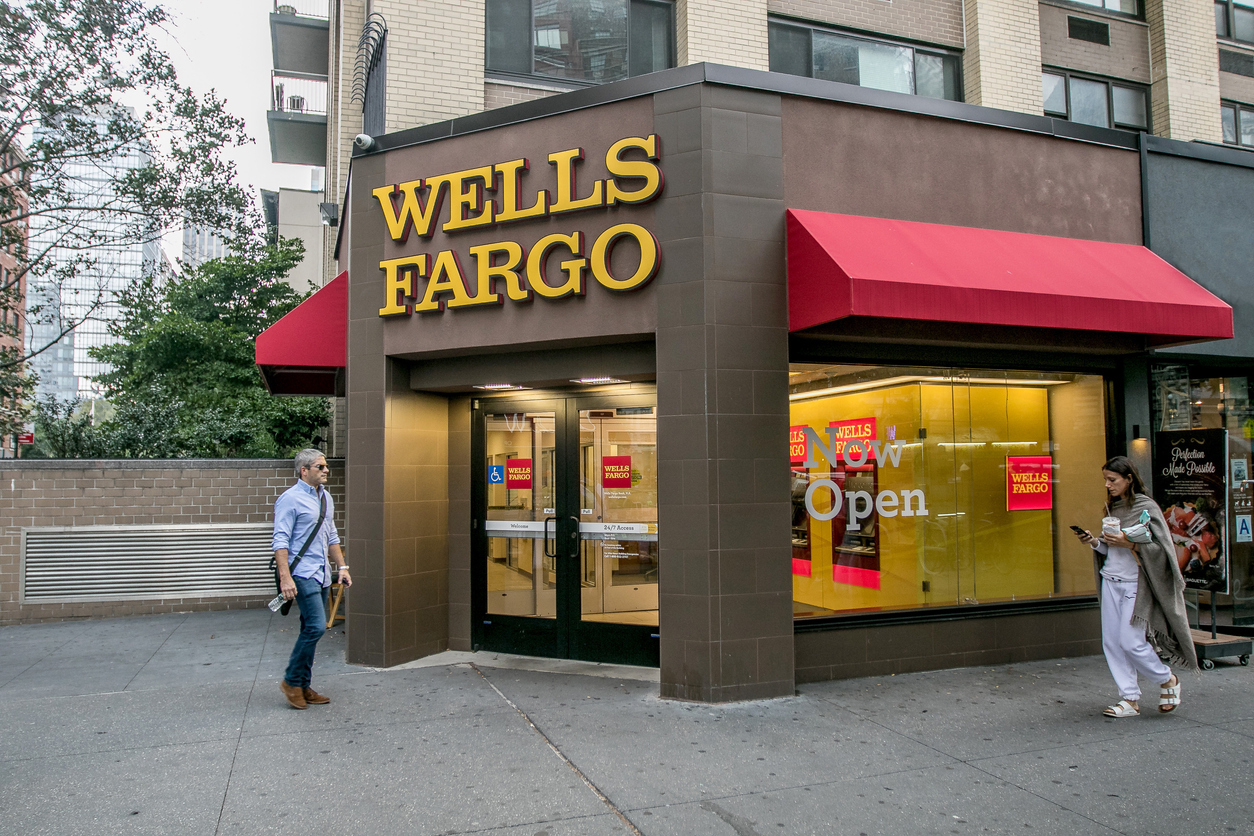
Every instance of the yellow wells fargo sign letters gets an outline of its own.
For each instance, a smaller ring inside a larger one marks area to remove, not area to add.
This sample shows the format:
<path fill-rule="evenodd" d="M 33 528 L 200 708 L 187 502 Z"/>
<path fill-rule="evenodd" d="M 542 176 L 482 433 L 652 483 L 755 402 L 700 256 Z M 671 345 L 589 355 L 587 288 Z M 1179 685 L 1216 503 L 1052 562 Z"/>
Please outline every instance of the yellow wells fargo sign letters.
<path fill-rule="evenodd" d="M 661 252 L 653 233 L 636 223 L 620 223 L 607 228 L 588 245 L 582 232 L 544 235 L 528 251 L 510 239 L 468 248 L 473 265 L 467 270 L 455 249 L 409 255 L 379 262 L 385 277 L 386 300 L 378 315 L 385 317 L 502 304 L 505 297 L 516 302 L 530 302 L 536 295 L 550 299 L 584 295 L 587 274 L 610 291 L 629 291 L 645 286 L 657 272 Z M 663 187 L 658 136 L 627 137 L 612 144 L 604 156 L 609 178 L 594 181 L 581 196 L 576 164 L 584 158 L 584 149 L 576 148 L 548 154 L 548 162 L 556 168 L 556 189 L 541 189 L 524 196 L 524 181 L 530 162 L 523 158 L 373 189 L 393 240 L 404 244 L 411 231 L 428 240 L 443 217 L 442 232 L 451 233 L 627 204 L 640 204 L 656 199 Z M 610 269 L 612 249 L 626 239 L 634 240 L 640 255 L 634 272 L 615 276 Z M 557 254 L 562 278 L 557 284 L 546 278 L 546 263 Z"/>

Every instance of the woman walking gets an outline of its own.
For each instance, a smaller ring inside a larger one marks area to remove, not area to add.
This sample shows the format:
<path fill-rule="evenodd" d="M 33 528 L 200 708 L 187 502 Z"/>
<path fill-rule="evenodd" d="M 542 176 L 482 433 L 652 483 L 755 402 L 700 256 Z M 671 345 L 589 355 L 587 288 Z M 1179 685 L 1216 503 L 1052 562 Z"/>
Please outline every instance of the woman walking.
<path fill-rule="evenodd" d="M 1140 692 L 1138 673 L 1159 686 L 1159 712 L 1171 712 L 1180 704 L 1181 682 L 1166 662 L 1180 669 L 1199 670 L 1183 598 L 1184 580 L 1175 557 L 1170 532 L 1157 503 L 1146 493 L 1142 480 L 1128 457 L 1116 456 L 1101 468 L 1109 498 L 1100 540 L 1087 531 L 1077 531 L 1080 540 L 1094 548 L 1100 589 L 1103 650 L 1121 699 L 1102 713 L 1107 716 L 1119 718 L 1139 715 Z"/>

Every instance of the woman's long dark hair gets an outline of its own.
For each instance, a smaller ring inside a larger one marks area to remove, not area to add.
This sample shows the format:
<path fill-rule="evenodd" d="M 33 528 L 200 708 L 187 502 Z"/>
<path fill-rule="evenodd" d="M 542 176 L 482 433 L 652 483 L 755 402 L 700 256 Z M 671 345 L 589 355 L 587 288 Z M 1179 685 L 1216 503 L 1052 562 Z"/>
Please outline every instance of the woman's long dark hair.
<path fill-rule="evenodd" d="M 1131 495 L 1127 498 L 1130 503 L 1137 493 L 1150 497 L 1133 462 L 1127 456 L 1116 456 L 1107 461 L 1102 467 L 1102 471 L 1110 471 L 1130 480 L 1131 484 Z M 1108 501 L 1106 505 L 1108 513 L 1112 502 Z"/>

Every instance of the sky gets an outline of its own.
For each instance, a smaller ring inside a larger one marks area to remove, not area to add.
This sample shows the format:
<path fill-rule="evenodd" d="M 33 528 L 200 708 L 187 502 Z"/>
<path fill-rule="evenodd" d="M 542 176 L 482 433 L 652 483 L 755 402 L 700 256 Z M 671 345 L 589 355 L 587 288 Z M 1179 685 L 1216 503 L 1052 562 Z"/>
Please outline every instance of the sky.
<path fill-rule="evenodd" d="M 273 65 L 268 16 L 273 7 L 272 0 L 158 0 L 170 15 L 169 37 L 161 39 L 176 68 L 180 81 L 199 93 L 214 89 L 225 100 L 229 110 L 245 120 L 246 127 L 255 142 L 245 147 L 231 150 L 227 156 L 237 163 L 240 183 L 252 186 L 254 195 L 259 188 L 275 190 L 281 187 L 308 189 L 310 185 L 311 167 L 271 163 L 266 117 L 270 99 L 270 71 Z"/>

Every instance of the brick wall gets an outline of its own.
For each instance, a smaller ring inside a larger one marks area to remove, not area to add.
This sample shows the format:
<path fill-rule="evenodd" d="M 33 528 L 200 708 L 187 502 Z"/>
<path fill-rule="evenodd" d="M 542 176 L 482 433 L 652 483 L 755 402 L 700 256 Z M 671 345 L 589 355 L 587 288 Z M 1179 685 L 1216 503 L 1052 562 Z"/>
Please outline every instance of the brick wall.
<path fill-rule="evenodd" d="M 963 58 L 965 101 L 974 104 L 1031 114 L 1041 114 L 1043 110 L 1039 5 L 1036 0 L 964 0 L 966 16 L 966 48 Z"/>
<path fill-rule="evenodd" d="M 485 0 L 373 0 L 371 10 L 380 13 L 387 21 L 389 42 L 387 74 L 387 131 L 392 132 L 479 112 L 484 109 L 484 44 Z"/>
<path fill-rule="evenodd" d="M 1081 11 L 1069 6 L 1056 6 L 1041 2 L 1040 9 L 1041 58 L 1043 64 L 1065 69 L 1124 79 L 1144 84 L 1151 83 L 1147 25 L 1143 22 L 1099 11 Z M 1110 42 L 1108 46 L 1070 38 L 1068 32 L 1068 16 L 1094 20 L 1109 26 Z"/>
<path fill-rule="evenodd" d="M 263 606 L 268 597 L 200 597 L 122 602 L 18 604 L 21 529 L 48 526 L 157 525 L 244 523 L 270 522 L 275 498 L 294 482 L 291 459 L 271 460 L 3 460 L 0 469 L 0 624 L 159 613 L 231 609 Z M 328 487 L 336 504 L 335 523 L 344 539 L 344 461 L 332 459 Z"/>
<path fill-rule="evenodd" d="M 484 87 L 484 110 L 490 110 L 546 97 L 563 91 L 559 89 L 552 89 L 537 85 L 510 82 L 486 81 Z"/>
<path fill-rule="evenodd" d="M 1204 0 L 1147 0 L 1146 17 L 1149 28 L 1152 85 L 1151 90 L 1153 132 L 1158 135 L 1185 141 L 1200 140 L 1218 142 L 1222 141 L 1218 60 L 1213 4 Z"/>
<path fill-rule="evenodd" d="M 682 65 L 709 62 L 761 70 L 769 69 L 767 26 L 767 0 L 677 0 L 675 7 L 677 64 Z"/>
<path fill-rule="evenodd" d="M 773 14 L 793 17 L 816 23 L 822 23 L 961 49 L 964 44 L 961 0 L 861 0 L 855 2 L 835 4 L 821 0 L 768 0 L 768 11 Z"/>

